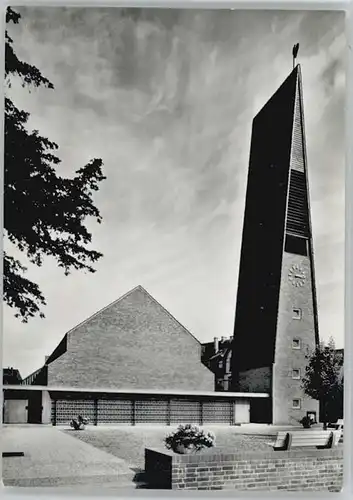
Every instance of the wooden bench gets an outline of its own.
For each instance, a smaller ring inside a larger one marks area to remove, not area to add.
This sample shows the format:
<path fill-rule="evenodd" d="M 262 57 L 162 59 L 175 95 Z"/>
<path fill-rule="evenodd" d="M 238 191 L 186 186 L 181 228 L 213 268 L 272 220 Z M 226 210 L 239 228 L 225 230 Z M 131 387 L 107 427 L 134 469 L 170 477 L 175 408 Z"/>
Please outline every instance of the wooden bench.
<path fill-rule="evenodd" d="M 276 451 L 287 450 L 294 448 L 313 447 L 320 449 L 332 448 L 338 444 L 341 434 L 341 430 L 314 430 L 308 429 L 308 430 L 288 432 L 284 431 L 278 432 L 276 440 L 272 448 Z"/>

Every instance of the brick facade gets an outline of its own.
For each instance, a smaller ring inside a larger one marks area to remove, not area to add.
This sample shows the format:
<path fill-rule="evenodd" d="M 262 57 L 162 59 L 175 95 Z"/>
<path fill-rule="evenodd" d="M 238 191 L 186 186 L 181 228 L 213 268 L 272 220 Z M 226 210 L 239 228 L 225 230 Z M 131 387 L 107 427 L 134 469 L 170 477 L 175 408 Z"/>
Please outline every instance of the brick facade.
<path fill-rule="evenodd" d="M 175 389 L 212 391 L 214 387 L 214 378 L 212 372 L 201 363 L 201 344 L 167 311 L 141 287 L 137 287 L 119 300 L 76 327 L 67 334 L 66 351 L 48 364 L 48 386 L 70 387 L 131 389 Z"/>
<path fill-rule="evenodd" d="M 231 451 L 222 449 L 191 455 L 178 455 L 167 452 L 161 452 L 147 449 L 145 455 L 145 468 L 148 482 L 154 487 L 179 490 L 228 490 L 273 491 L 277 490 L 286 491 L 323 491 L 338 492 L 342 489 L 343 473 L 343 449 L 326 450 L 280 451 L 235 453 Z"/>
<path fill-rule="evenodd" d="M 233 349 L 233 337 L 228 338 L 222 337 L 220 339 L 214 336 L 214 341 L 205 343 L 202 344 L 202 362 L 214 373 L 215 379 L 215 391 L 227 391 L 231 390 L 232 383 L 231 380 L 232 376 L 231 361 Z"/>

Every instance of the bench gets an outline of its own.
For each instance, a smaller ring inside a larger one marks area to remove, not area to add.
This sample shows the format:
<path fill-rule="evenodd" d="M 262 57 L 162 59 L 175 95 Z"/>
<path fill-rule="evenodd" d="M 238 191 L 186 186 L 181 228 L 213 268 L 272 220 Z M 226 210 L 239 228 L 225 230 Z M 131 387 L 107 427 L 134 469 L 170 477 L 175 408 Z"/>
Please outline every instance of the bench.
<path fill-rule="evenodd" d="M 339 429 L 343 429 L 344 425 L 344 421 L 343 419 L 339 419 L 338 418 L 337 423 Z"/>
<path fill-rule="evenodd" d="M 344 422 L 344 420 L 343 419 L 339 419 L 335 422 L 337 423 L 331 423 L 327 425 L 328 430 L 329 429 L 333 429 L 338 430 L 342 433 L 341 434 L 339 442 L 342 443 L 343 443 Z"/>
<path fill-rule="evenodd" d="M 338 419 L 336 423 L 330 423 L 328 424 L 328 428 L 332 428 L 338 430 L 343 430 L 344 426 L 344 422 L 343 419 Z"/>
<path fill-rule="evenodd" d="M 284 431 L 278 432 L 276 440 L 273 446 L 274 451 L 289 450 L 293 448 L 314 447 L 321 449 L 331 448 L 337 445 L 340 439 L 341 434 L 341 430 L 326 431 L 328 430 L 314 430 L 308 429 L 308 430 L 288 432 Z"/>

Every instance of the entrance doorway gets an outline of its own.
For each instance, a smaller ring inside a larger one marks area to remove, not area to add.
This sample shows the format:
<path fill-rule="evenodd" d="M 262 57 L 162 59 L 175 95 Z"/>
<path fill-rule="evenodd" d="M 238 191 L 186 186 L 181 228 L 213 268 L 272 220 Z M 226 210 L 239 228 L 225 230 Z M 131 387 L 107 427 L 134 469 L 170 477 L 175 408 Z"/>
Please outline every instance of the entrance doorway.
<path fill-rule="evenodd" d="M 42 413 L 43 409 L 42 402 L 42 392 L 40 391 L 34 391 L 30 393 L 28 401 L 28 423 L 37 424 L 41 424 L 42 422 Z"/>
<path fill-rule="evenodd" d="M 268 424 L 272 423 L 272 403 L 270 398 L 262 399 L 252 399 L 250 409 L 250 419 L 251 423 L 263 423 Z"/>

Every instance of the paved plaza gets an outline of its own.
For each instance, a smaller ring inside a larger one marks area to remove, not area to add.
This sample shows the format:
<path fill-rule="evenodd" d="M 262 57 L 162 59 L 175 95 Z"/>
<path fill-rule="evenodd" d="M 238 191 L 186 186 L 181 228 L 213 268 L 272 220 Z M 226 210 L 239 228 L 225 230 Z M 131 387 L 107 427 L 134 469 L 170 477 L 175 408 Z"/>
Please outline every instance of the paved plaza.
<path fill-rule="evenodd" d="M 96 448 L 52 426 L 30 426 L 4 426 L 2 430 L 2 452 L 13 452 L 20 451 L 24 452 L 24 457 L 15 457 L 3 458 L 3 481 L 5 486 L 76 486 L 89 485 L 126 486 L 133 485 L 135 473 L 124 460 Z"/>
<path fill-rule="evenodd" d="M 2 430 L 2 452 L 24 452 L 24 457 L 3 457 L 3 479 L 5 486 L 27 487 L 31 486 L 52 487 L 72 487 L 78 488 L 97 485 L 107 488 L 121 487 L 134 488 L 139 487 L 139 472 L 144 466 L 144 447 L 161 447 L 165 435 L 172 431 L 174 427 L 154 426 L 138 426 L 134 427 L 116 426 L 87 427 L 86 431 L 73 432 L 70 428 L 38 425 L 5 425 Z M 277 427 L 262 425 L 248 425 L 240 427 L 215 426 L 210 428 L 216 433 L 220 446 L 232 439 L 236 447 L 261 449 L 268 448 L 269 437 L 277 432 Z"/>
<path fill-rule="evenodd" d="M 76 431 L 64 426 L 58 427 L 38 425 L 5 425 L 2 430 L 2 452 L 24 452 L 24 457 L 3 457 L 3 480 L 5 486 L 28 487 L 55 487 L 60 489 L 73 488 L 77 491 L 99 488 L 110 489 L 118 488 L 133 489 L 145 487 L 143 480 L 144 456 L 145 448 L 163 449 L 163 438 L 177 427 L 161 426 L 88 426 L 85 431 Z M 257 451 L 262 452 L 272 450 L 271 446 L 279 430 L 295 430 L 296 427 L 255 424 L 239 426 L 207 426 L 207 430 L 212 430 L 216 436 L 216 446 L 234 448 L 235 452 Z"/>

